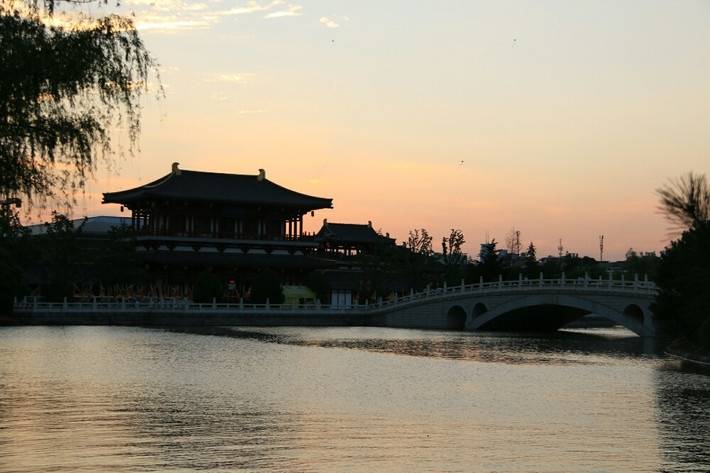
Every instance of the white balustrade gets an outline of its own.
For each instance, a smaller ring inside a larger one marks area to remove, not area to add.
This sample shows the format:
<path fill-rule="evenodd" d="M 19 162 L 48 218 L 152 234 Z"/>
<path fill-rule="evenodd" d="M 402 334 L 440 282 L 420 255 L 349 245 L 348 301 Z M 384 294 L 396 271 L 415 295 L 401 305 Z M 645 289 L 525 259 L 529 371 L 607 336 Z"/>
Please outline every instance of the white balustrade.
<path fill-rule="evenodd" d="M 347 307 L 318 304 L 301 305 L 291 304 L 271 304 L 267 299 L 266 304 L 245 304 L 243 298 L 237 303 L 217 303 L 215 299 L 206 304 L 192 303 L 184 299 L 157 299 L 129 302 L 125 299 L 92 298 L 90 302 L 69 302 L 65 299 L 59 303 L 39 302 L 37 297 L 27 298 L 15 302 L 15 311 L 19 313 L 26 312 L 114 312 L 119 313 L 134 312 L 174 312 L 178 310 L 197 313 L 217 313 L 221 312 L 253 314 L 278 313 L 327 313 L 348 311 L 365 313 L 389 308 L 412 305 L 449 298 L 459 298 L 474 294 L 478 297 L 489 294 L 544 291 L 583 292 L 593 292 L 612 295 L 641 293 L 654 296 L 657 291 L 656 285 L 646 277 L 642 281 L 636 276 L 633 281 L 617 280 L 594 280 L 585 275 L 584 279 L 576 280 L 567 279 L 564 274 L 560 279 L 546 279 L 542 277 L 532 280 L 520 277 L 512 281 L 503 281 L 500 276 L 496 282 L 485 282 L 481 279 L 478 283 L 451 287 L 444 287 L 432 290 L 428 286 L 422 292 L 414 292 L 386 301 L 379 297 L 375 304 L 358 304 Z"/>

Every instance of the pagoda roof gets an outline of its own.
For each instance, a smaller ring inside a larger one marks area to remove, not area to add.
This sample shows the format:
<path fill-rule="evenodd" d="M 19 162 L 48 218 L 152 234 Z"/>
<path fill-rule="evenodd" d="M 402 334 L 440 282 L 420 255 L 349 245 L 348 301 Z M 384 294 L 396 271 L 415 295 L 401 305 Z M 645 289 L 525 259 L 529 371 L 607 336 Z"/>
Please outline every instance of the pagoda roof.
<path fill-rule="evenodd" d="M 332 223 L 326 220 L 316 236 L 316 241 L 321 241 L 351 243 L 361 244 L 366 243 L 374 243 L 386 241 L 395 241 L 388 237 L 381 235 L 375 231 L 370 223 L 366 224 Z"/>
<path fill-rule="evenodd" d="M 141 186 L 123 191 L 103 193 L 103 203 L 129 204 L 147 200 L 199 201 L 229 204 L 254 204 L 298 208 L 302 210 L 312 210 L 324 208 L 332 208 L 332 199 L 312 196 L 294 191 L 281 186 L 267 179 L 263 170 L 257 175 L 232 174 L 196 171 L 178 169 L 175 162 L 172 172 L 156 180 Z"/>

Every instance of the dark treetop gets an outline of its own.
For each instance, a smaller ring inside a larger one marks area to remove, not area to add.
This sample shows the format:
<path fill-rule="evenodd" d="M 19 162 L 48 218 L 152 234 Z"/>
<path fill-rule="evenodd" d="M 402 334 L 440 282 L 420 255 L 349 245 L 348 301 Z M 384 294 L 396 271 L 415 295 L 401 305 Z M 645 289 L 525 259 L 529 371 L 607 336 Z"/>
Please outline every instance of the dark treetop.
<path fill-rule="evenodd" d="M 324 208 L 332 208 L 332 199 L 312 196 L 296 192 L 269 181 L 262 172 L 258 175 L 249 175 L 180 170 L 175 167 L 173 172 L 159 179 L 139 187 L 119 192 L 104 193 L 103 203 L 123 203 L 129 206 L 133 203 L 150 200 L 197 201 L 236 204 L 247 204 L 292 207 L 296 207 L 303 210 L 312 210 Z"/>

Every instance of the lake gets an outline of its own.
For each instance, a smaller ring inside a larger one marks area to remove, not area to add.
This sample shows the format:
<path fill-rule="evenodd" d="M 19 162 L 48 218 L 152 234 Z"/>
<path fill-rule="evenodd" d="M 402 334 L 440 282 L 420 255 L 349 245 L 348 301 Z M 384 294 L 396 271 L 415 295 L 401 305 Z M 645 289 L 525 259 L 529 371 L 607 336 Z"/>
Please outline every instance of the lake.
<path fill-rule="evenodd" d="M 620 328 L 565 331 L 550 335 L 482 334 L 375 328 L 237 328 L 181 330 L 108 327 L 0 327 L 0 472 L 160 471 L 405 472 L 706 472 L 710 470 L 710 376 L 685 371 L 659 353 L 653 340 L 639 338 Z"/>

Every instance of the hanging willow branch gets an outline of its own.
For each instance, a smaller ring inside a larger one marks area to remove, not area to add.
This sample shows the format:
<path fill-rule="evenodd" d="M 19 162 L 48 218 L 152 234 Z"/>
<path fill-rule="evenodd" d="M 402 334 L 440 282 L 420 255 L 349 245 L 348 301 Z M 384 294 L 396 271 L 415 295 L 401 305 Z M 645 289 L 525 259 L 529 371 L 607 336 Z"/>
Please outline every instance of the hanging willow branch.
<path fill-rule="evenodd" d="M 126 129 L 128 137 L 128 151 L 133 153 L 140 129 L 141 100 L 152 74 L 157 74 L 157 65 L 146 49 L 130 18 L 114 15 L 61 26 L 49 26 L 46 20 L 53 13 L 54 3 L 11 2 L 0 0 L 0 197 L 23 195 L 29 199 L 62 198 L 68 206 L 75 191 L 82 189 L 98 163 L 117 151 L 110 139 L 116 128 Z"/>

